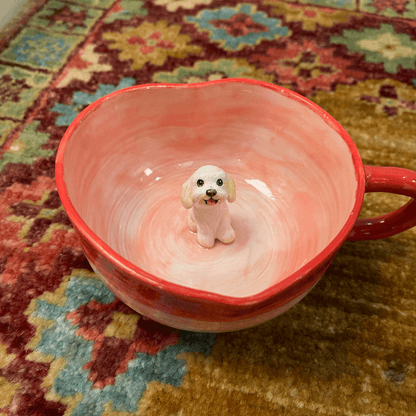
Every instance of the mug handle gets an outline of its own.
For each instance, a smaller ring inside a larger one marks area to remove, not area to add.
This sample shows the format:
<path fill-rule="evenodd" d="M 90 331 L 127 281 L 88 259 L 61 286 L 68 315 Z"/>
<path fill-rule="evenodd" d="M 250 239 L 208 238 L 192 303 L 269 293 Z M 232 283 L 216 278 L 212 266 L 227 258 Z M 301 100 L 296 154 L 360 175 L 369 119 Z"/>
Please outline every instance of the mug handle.
<path fill-rule="evenodd" d="M 365 165 L 365 192 L 384 192 L 398 194 L 414 198 L 400 208 L 390 213 L 378 217 L 366 219 L 358 219 L 347 238 L 348 241 L 370 240 L 386 238 L 402 232 L 416 225 L 416 172 L 408 169 L 392 167 L 369 166 Z"/>

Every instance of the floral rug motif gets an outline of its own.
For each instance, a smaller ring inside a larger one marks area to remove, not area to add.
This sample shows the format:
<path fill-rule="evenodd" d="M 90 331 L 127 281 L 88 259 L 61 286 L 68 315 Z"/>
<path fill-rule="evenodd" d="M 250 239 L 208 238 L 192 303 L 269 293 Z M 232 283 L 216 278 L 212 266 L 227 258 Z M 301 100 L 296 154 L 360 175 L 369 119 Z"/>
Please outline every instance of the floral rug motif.
<path fill-rule="evenodd" d="M 54 177 L 55 154 L 66 128 L 87 105 L 120 88 L 154 82 L 189 83 L 236 77 L 265 81 L 292 89 L 322 106 L 344 126 L 358 147 L 364 164 L 401 167 L 416 170 L 416 5 L 412 0 L 170 0 L 30 0 L 15 19 L 0 34 L 0 416 L 114 416 L 273 415 L 312 416 L 416 415 L 416 229 L 383 240 L 345 243 L 320 282 L 303 301 L 281 316 L 252 329 L 226 334 L 205 334 L 174 330 L 139 315 L 115 297 L 90 268 L 59 198 Z M 368 194 L 361 215 L 369 218 L 399 208 L 407 199 L 389 194 Z"/>

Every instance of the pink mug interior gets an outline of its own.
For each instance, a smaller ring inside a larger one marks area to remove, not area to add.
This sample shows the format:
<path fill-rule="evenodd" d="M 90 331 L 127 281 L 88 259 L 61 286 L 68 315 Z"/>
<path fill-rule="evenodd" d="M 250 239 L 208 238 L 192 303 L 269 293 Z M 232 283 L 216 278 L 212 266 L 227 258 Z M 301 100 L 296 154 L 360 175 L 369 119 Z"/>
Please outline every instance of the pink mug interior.
<path fill-rule="evenodd" d="M 271 89 L 254 83 L 230 81 L 195 85 L 156 85 L 148 88 L 136 87 L 114 93 L 86 111 L 71 129 L 63 160 L 63 173 L 69 199 L 79 216 L 98 238 L 134 267 L 166 281 L 187 287 L 238 298 L 254 295 L 280 282 L 314 259 L 340 235 L 352 216 L 354 221 L 362 202 L 363 192 L 356 166 L 362 166 L 356 149 L 343 129 L 328 115 L 299 96 L 277 88 Z M 212 249 L 201 248 L 187 226 L 187 211 L 182 207 L 180 196 L 182 185 L 196 169 L 205 164 L 217 165 L 226 171 L 236 182 L 237 198 L 229 207 L 236 236 L 235 241 L 227 246 L 217 241 Z"/>

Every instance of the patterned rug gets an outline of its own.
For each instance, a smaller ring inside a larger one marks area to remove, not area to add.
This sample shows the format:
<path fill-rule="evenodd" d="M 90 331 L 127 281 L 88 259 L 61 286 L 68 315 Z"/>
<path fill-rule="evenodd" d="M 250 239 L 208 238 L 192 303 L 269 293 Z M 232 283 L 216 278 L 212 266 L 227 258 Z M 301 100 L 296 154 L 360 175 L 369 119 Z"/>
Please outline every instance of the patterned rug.
<path fill-rule="evenodd" d="M 223 334 L 203 334 L 174 330 L 140 316 L 121 302 L 96 277 L 85 258 L 57 194 L 54 178 L 54 156 L 65 130 L 80 111 L 99 97 L 123 87 L 152 82 L 192 82 L 231 77 L 251 78 L 285 86 L 313 100 L 335 117 L 351 133 L 365 164 L 403 167 L 416 170 L 416 6 L 413 0 L 246 0 L 32 0 L 0 36 L 0 416 L 7 416 L 254 415 L 361 415 L 416 415 L 416 229 L 379 241 L 345 243 L 321 281 L 303 301 L 276 319 L 249 330 Z M 398 208 L 408 199 L 387 194 L 366 195 L 362 217 L 374 216 Z"/>

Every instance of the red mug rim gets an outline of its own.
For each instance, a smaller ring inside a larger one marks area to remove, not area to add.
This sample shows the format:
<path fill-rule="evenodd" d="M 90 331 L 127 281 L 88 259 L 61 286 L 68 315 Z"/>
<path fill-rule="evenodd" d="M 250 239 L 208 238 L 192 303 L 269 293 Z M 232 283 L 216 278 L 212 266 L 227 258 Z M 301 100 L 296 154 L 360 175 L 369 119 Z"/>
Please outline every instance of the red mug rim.
<path fill-rule="evenodd" d="M 62 139 L 57 152 L 55 166 L 55 173 L 57 188 L 64 208 L 74 226 L 102 256 L 114 265 L 140 282 L 176 296 L 203 302 L 214 302 L 220 304 L 238 306 L 246 306 L 261 303 L 289 288 L 312 271 L 328 261 L 336 253 L 347 238 L 357 219 L 363 202 L 365 191 L 365 181 L 364 166 L 357 148 L 348 133 L 335 119 L 319 106 L 308 99 L 288 89 L 265 82 L 248 79 L 232 78 L 198 83 L 184 84 L 163 83 L 159 84 L 146 84 L 134 86 L 115 91 L 95 101 L 82 111 L 69 126 Z M 351 213 L 342 228 L 327 246 L 310 261 L 283 280 L 254 295 L 239 297 L 228 296 L 189 287 L 170 282 L 149 273 L 128 261 L 110 247 L 92 231 L 77 212 L 69 197 L 64 178 L 64 160 L 66 147 L 73 133 L 90 113 L 94 111 L 104 102 L 118 95 L 142 90 L 168 88 L 179 88 L 183 89 L 202 88 L 224 83 L 232 83 L 251 84 L 270 89 L 288 98 L 293 99 L 307 106 L 317 114 L 332 128 L 338 132 L 347 145 L 354 165 L 357 187 L 354 204 Z"/>

